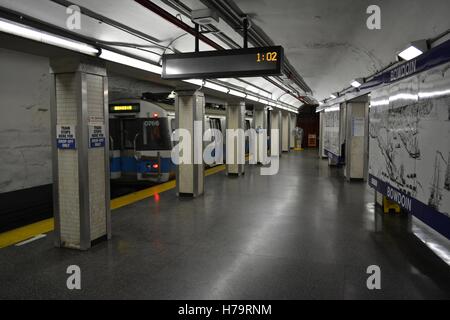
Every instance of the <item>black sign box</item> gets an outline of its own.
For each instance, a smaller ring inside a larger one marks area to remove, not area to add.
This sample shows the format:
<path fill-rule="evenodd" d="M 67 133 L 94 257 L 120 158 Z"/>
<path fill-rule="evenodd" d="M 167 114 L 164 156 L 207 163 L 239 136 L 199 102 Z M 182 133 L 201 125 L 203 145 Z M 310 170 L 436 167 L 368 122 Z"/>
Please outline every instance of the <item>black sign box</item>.
<path fill-rule="evenodd" d="M 284 57 L 284 49 L 280 46 L 275 46 L 271 47 L 265 47 L 242 49 L 207 51 L 193 53 L 171 54 L 163 56 L 163 66 L 162 79 L 195 79 L 225 78 L 246 77 L 271 76 L 281 75 Z"/>

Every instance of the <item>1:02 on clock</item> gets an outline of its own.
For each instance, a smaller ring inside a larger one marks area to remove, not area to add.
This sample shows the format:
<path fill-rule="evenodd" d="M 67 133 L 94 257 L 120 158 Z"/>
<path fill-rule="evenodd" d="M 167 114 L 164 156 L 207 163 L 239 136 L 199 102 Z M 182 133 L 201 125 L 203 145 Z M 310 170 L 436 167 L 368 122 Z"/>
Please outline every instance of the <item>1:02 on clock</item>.
<path fill-rule="evenodd" d="M 257 62 L 262 62 L 266 61 L 271 62 L 277 62 L 278 55 L 277 52 L 268 52 L 266 53 L 257 53 L 257 59 L 256 57 Z"/>

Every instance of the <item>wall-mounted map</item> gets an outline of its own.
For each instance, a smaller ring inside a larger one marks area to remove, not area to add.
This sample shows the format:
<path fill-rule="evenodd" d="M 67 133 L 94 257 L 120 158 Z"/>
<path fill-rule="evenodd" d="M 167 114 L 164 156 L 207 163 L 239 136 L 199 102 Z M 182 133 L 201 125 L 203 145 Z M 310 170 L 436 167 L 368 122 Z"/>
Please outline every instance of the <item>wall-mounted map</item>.
<path fill-rule="evenodd" d="M 376 90 L 371 95 L 371 103 L 369 133 L 369 171 L 370 175 L 396 189 L 395 193 L 388 188 L 389 195 L 395 199 L 414 199 L 402 203 L 409 211 L 414 211 L 413 204 L 415 199 L 428 208 L 425 210 L 421 209 L 420 216 L 425 218 L 429 208 L 450 218 L 450 64 L 446 64 L 401 81 Z"/>
<path fill-rule="evenodd" d="M 340 144 L 340 111 L 332 111 L 330 112 L 325 112 L 324 115 L 323 125 L 324 135 L 324 149 L 329 152 L 333 153 L 336 156 L 340 156 L 341 147 Z"/>

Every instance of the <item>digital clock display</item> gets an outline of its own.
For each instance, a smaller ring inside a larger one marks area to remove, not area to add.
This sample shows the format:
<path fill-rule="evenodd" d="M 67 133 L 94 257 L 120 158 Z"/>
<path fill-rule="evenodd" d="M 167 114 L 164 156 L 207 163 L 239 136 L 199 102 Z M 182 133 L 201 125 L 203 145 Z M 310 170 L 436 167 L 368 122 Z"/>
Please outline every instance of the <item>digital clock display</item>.
<path fill-rule="evenodd" d="M 269 52 L 265 53 L 257 53 L 257 57 L 256 55 L 257 62 L 265 62 L 263 61 L 272 62 L 277 62 L 278 58 L 278 53 L 276 52 Z"/>
<path fill-rule="evenodd" d="M 284 55 L 283 47 L 278 46 L 266 47 L 229 50 L 207 51 L 195 53 L 171 54 L 163 56 L 163 68 L 162 79 L 190 79 L 195 78 L 199 79 L 220 78 L 251 77 L 281 75 Z"/>

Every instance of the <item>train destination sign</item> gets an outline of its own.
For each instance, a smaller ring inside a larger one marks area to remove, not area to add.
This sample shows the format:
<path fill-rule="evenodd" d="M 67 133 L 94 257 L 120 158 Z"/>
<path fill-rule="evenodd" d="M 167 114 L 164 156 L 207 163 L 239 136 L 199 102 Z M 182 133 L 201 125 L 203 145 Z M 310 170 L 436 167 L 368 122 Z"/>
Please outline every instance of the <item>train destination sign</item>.
<path fill-rule="evenodd" d="M 162 75 L 162 79 L 191 79 L 196 78 L 200 79 L 238 77 L 276 76 L 282 74 L 284 51 L 281 46 L 275 46 L 271 47 L 265 47 L 241 49 L 211 51 L 207 51 L 191 53 L 169 54 L 163 56 Z"/>
<path fill-rule="evenodd" d="M 110 105 L 109 108 L 109 112 L 117 114 L 118 113 L 136 113 L 140 112 L 140 104 L 119 104 L 117 105 Z"/>

